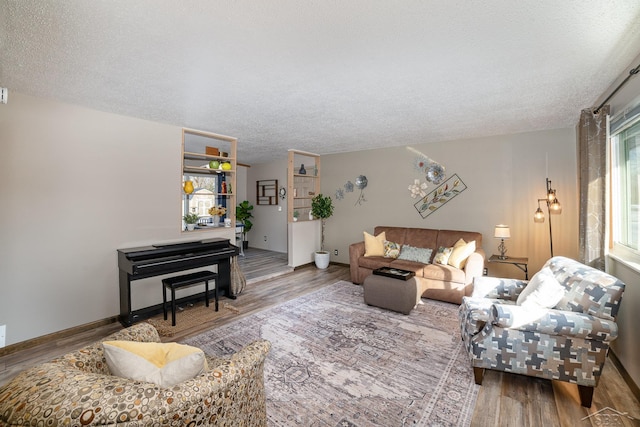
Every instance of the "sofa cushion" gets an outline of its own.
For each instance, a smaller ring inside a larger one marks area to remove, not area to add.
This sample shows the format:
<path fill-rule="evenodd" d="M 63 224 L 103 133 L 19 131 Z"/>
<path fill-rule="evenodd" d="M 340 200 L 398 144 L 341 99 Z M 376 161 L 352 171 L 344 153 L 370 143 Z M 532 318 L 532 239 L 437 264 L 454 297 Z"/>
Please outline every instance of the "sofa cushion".
<path fill-rule="evenodd" d="M 547 266 L 535 274 L 524 289 L 517 298 L 517 305 L 529 308 L 552 308 L 556 306 L 564 296 L 565 292 L 564 288 L 555 278 L 552 271 Z"/>
<path fill-rule="evenodd" d="M 399 243 L 400 244 L 404 244 L 406 239 L 407 228 L 401 227 L 391 227 L 383 226 L 381 227 L 379 226 L 374 228 L 374 234 L 376 235 L 380 234 L 384 232 L 387 240 Z"/>
<path fill-rule="evenodd" d="M 393 241 L 402 244 L 408 244 L 415 247 L 428 248 L 437 248 L 438 230 L 431 229 L 413 228 L 382 226 L 378 226 L 373 229 L 375 234 L 385 232 L 387 240 Z"/>
<path fill-rule="evenodd" d="M 374 256 L 372 257 L 360 257 L 358 261 L 358 266 L 362 268 L 374 270 L 378 268 L 384 267 L 388 267 L 394 259 L 392 258 L 386 258 L 382 256 Z"/>
<path fill-rule="evenodd" d="M 463 242 L 460 244 L 456 244 L 453 249 L 448 261 L 448 264 L 456 268 L 464 268 L 467 259 L 476 249 L 476 244 L 474 240 L 465 244 L 464 240 L 460 239 Z"/>
<path fill-rule="evenodd" d="M 453 267 L 449 265 L 430 264 L 424 266 L 423 273 L 423 277 L 428 279 L 435 280 L 440 280 L 444 282 L 450 282 L 464 284 L 466 280 L 466 275 L 464 270 L 458 269 Z"/>
<path fill-rule="evenodd" d="M 383 256 L 386 258 L 398 258 L 401 252 L 402 245 L 401 244 L 385 240 L 384 243 L 384 252 Z"/>
<path fill-rule="evenodd" d="M 170 387 L 192 378 L 206 370 L 206 359 L 203 351 L 195 347 L 174 343 L 155 343 L 128 341 L 103 341 L 103 345 L 105 358 L 112 374 L 124 378 L 153 383 L 165 387 Z"/>
<path fill-rule="evenodd" d="M 403 260 L 414 261 L 426 264 L 429 264 L 431 259 L 432 249 L 428 248 L 419 248 L 406 244 L 401 247 L 399 256 L 396 258 Z"/>
<path fill-rule="evenodd" d="M 407 234 L 404 244 L 408 244 L 415 247 L 427 248 L 431 248 L 433 249 L 438 247 L 437 242 L 438 231 L 429 229 L 409 228 Z"/>
<path fill-rule="evenodd" d="M 386 236 L 384 232 L 378 234 L 374 236 L 364 231 L 365 252 L 364 257 L 377 256 L 384 256 L 384 241 L 386 240 Z"/>

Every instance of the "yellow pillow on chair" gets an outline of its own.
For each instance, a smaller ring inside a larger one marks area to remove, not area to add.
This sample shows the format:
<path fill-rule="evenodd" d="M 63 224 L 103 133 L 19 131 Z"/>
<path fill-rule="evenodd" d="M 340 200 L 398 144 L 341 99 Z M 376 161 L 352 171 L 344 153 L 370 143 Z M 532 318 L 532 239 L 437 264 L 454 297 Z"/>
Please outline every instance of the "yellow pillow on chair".
<path fill-rule="evenodd" d="M 206 368 L 206 359 L 203 351 L 195 347 L 174 343 L 164 343 L 129 341 L 104 341 L 103 346 L 105 358 L 108 366 L 113 375 L 134 380 L 154 383 L 163 387 L 170 387 L 186 380 L 191 379 L 203 372 Z"/>

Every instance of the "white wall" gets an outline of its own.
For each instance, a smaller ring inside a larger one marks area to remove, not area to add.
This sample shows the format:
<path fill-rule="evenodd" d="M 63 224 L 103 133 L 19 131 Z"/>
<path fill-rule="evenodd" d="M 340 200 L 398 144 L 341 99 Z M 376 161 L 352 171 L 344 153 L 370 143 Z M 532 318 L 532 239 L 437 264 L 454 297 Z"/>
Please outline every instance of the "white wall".
<path fill-rule="evenodd" d="M 195 234 L 180 231 L 181 169 L 181 128 L 35 98 L 12 91 L 9 104 L 0 106 L 0 183 L 2 206 L 0 210 L 0 324 L 7 324 L 7 345 L 120 314 L 116 249 L 160 242 L 194 239 Z M 138 306 L 162 302 L 160 280 L 144 279 L 134 286 L 133 305 Z M 197 232 L 197 239 L 223 235 L 231 239 L 234 233 L 228 229 Z"/>
<path fill-rule="evenodd" d="M 287 185 L 287 152 L 282 152 L 282 160 L 263 164 L 252 165 L 247 172 L 247 198 L 254 207 L 252 223 L 254 224 L 252 229 L 248 234 L 249 247 L 287 253 L 287 201 L 278 197 L 278 205 L 256 205 L 256 181 L 261 180 L 278 180 L 278 188 Z"/>
<path fill-rule="evenodd" d="M 335 213 L 327 222 L 326 235 L 326 248 L 332 252 L 332 261 L 348 263 L 348 245 L 362 239 L 362 231 L 372 232 L 375 225 L 391 225 L 443 229 L 478 231 L 483 234 L 483 246 L 488 255 L 497 252 L 498 241 L 493 238 L 494 227 L 498 224 L 509 224 L 512 238 L 506 241 L 509 256 L 529 257 L 531 271 L 536 272 L 550 256 L 549 247 L 548 215 L 544 224 L 533 223 L 533 215 L 537 207 L 537 199 L 546 196 L 545 179 L 548 175 L 557 191 L 563 210 L 562 215 L 552 217 L 554 234 L 554 255 L 577 256 L 577 225 L 578 221 L 575 143 L 575 131 L 570 128 L 420 145 L 413 148 L 445 166 L 447 175 L 457 174 L 468 188 L 458 196 L 424 219 L 417 212 L 407 187 L 416 179 L 426 180 L 414 167 L 415 153 L 405 148 L 392 148 L 322 156 L 322 193 L 334 197 Z M 366 202 L 356 204 L 359 192 L 345 193 L 345 199 L 335 201 L 335 192 L 350 179 L 353 183 L 358 175 L 366 175 L 369 184 L 363 192 Z M 489 265 L 491 275 L 522 278 L 523 274 L 516 267 Z M 339 249 L 339 256 L 333 256 L 333 249 Z M 429 183 L 428 191 L 435 189 L 435 185 Z"/>

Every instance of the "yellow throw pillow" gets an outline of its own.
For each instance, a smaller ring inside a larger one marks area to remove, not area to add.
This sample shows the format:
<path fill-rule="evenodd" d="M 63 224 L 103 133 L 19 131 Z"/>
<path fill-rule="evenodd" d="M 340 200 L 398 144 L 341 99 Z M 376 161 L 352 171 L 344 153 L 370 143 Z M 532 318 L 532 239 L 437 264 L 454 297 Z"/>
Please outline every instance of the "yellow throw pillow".
<path fill-rule="evenodd" d="M 113 375 L 134 380 L 154 383 L 162 387 L 170 387 L 186 380 L 191 379 L 203 372 L 206 368 L 206 359 L 203 351 L 195 347 L 174 343 L 157 343 L 130 341 L 104 341 L 103 345 L 105 358 L 108 366 Z"/>
<path fill-rule="evenodd" d="M 464 240 L 460 239 L 454 247 L 450 257 L 449 256 L 448 264 L 456 268 L 462 269 L 466 265 L 466 261 L 469 256 L 476 250 L 476 245 L 474 240 L 468 243 L 464 243 Z M 458 243 L 462 242 L 462 244 Z"/>
<path fill-rule="evenodd" d="M 384 256 L 384 242 L 386 239 L 386 234 L 387 233 L 383 232 L 376 236 L 374 236 L 364 231 L 365 252 L 364 257 L 379 256 Z"/>

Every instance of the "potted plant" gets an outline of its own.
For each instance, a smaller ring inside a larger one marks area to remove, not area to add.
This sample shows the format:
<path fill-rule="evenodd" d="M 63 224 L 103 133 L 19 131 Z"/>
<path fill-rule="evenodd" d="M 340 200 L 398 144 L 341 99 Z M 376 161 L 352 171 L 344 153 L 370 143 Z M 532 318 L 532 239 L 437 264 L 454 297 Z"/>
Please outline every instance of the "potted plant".
<path fill-rule="evenodd" d="M 321 219 L 321 247 L 320 251 L 316 251 L 314 255 L 314 260 L 317 268 L 324 269 L 328 267 L 330 258 L 330 253 L 324 250 L 324 236 L 325 222 L 333 213 L 333 207 L 332 200 L 329 196 L 325 196 L 321 193 L 312 199 L 311 210 L 311 214 L 316 218 Z"/>
<path fill-rule="evenodd" d="M 243 248 L 246 249 L 248 248 L 248 242 L 246 237 L 246 233 L 250 231 L 253 225 L 250 220 L 253 216 L 251 211 L 253 210 L 254 206 L 250 204 L 248 200 L 243 200 L 240 204 L 236 206 L 236 220 L 241 221 L 244 226 L 243 231 Z"/>
<path fill-rule="evenodd" d="M 187 226 L 187 230 L 189 231 L 193 231 L 199 219 L 198 215 L 195 213 L 187 213 L 187 214 L 183 216 L 183 220 L 184 220 Z"/>
<path fill-rule="evenodd" d="M 293 220 L 295 223 L 298 219 L 299 215 L 299 211 L 295 210 L 293 213 Z"/>

